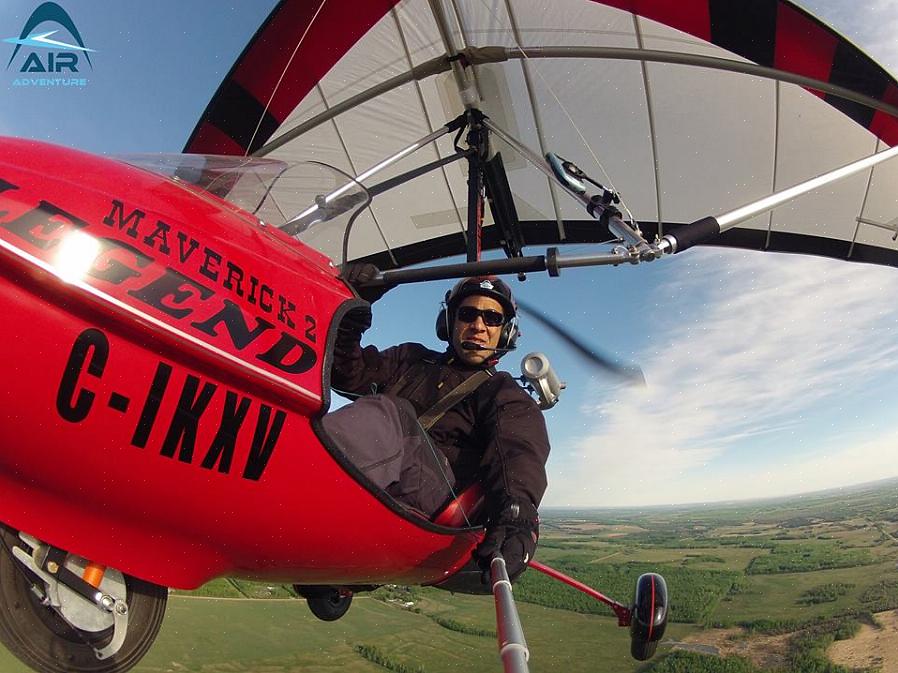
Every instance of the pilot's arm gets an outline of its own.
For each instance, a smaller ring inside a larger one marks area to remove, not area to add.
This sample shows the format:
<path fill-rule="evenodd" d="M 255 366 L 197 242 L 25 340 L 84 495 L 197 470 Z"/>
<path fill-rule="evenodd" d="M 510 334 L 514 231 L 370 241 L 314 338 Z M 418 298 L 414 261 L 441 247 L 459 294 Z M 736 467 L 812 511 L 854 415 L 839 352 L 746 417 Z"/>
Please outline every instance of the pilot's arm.
<path fill-rule="evenodd" d="M 534 401 L 506 374 L 508 381 L 499 390 L 495 397 L 495 409 L 488 415 L 487 423 L 492 429 L 482 466 L 482 482 L 486 490 L 488 519 L 486 536 L 475 552 L 475 557 L 484 569 L 488 568 L 493 556 L 499 551 L 504 558 L 510 578 L 514 579 L 522 573 L 535 553 L 539 532 L 539 520 L 537 508 L 547 487 L 545 466 L 550 450 L 548 436 L 543 415 Z"/>

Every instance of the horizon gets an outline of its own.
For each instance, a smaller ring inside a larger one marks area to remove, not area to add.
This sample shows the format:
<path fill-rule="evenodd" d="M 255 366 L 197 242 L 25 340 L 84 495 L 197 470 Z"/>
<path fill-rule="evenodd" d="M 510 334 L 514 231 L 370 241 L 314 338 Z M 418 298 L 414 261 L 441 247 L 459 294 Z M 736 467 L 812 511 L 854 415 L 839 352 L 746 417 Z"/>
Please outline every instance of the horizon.
<path fill-rule="evenodd" d="M 893 476 L 871 481 L 837 486 L 818 490 L 754 498 L 700 502 L 689 502 L 647 505 L 603 506 L 547 506 L 541 507 L 541 511 L 593 512 L 602 511 L 625 511 L 632 512 L 648 510 L 688 510 L 713 507 L 737 506 L 795 500 L 805 497 L 835 497 L 839 491 L 857 491 L 886 489 L 891 484 L 898 486 L 898 476 Z"/>

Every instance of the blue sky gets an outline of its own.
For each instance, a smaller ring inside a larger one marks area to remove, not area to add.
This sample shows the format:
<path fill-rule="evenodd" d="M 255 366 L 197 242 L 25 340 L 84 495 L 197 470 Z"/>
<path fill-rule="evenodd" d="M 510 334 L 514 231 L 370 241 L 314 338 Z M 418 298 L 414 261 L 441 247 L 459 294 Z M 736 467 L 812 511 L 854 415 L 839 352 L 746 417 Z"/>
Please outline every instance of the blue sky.
<path fill-rule="evenodd" d="M 545 351 L 568 386 L 560 404 L 546 415 L 553 443 L 547 506 L 640 505 L 726 500 L 804 492 L 898 475 L 898 432 L 891 420 L 898 395 L 898 303 L 894 299 L 896 270 L 792 256 L 703 249 L 663 262 L 631 268 L 567 270 L 555 281 L 536 274 L 516 289 L 528 302 L 538 304 L 581 336 L 645 370 L 646 388 L 623 387 L 589 370 L 550 334 L 524 320 L 519 353 Z M 135 3 L 64 2 L 94 55 L 86 88 L 27 88 L 13 86 L 14 72 L 0 69 L 0 133 L 33 137 L 104 153 L 179 151 L 217 85 L 274 2 L 211 3 L 162 1 Z M 898 67 L 898 8 L 886 0 L 858 4 L 819 0 L 803 4 L 837 27 L 894 73 Z M 382 346 L 410 339 L 437 347 L 432 323 L 448 282 L 398 288 L 377 304 L 370 341 Z M 39 2 L 12 0 L 0 5 L 0 38 L 15 37 Z M 516 372 L 520 356 L 511 354 L 502 366 Z M 0 59 L 7 61 L 12 47 L 0 42 Z"/>

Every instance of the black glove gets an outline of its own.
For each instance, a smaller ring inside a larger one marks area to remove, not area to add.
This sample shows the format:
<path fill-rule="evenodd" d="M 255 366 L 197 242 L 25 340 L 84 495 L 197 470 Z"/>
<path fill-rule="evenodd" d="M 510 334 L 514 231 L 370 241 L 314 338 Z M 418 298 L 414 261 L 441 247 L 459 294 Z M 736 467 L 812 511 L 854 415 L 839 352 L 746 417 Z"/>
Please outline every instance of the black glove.
<path fill-rule="evenodd" d="M 500 552 L 505 561 L 509 578 L 512 582 L 525 570 L 536 549 L 539 532 L 539 519 L 536 507 L 526 498 L 508 498 L 503 503 L 498 513 L 489 519 L 486 536 L 473 553 L 474 559 L 483 571 L 488 572 L 492 558 Z"/>
<path fill-rule="evenodd" d="M 372 304 L 379 299 L 394 286 L 386 284 L 375 286 L 366 286 L 381 272 L 376 265 L 369 263 L 347 263 L 341 270 L 340 277 L 363 299 Z"/>
<path fill-rule="evenodd" d="M 341 321 L 338 332 L 341 337 L 344 334 L 350 337 L 359 338 L 365 331 L 371 327 L 372 321 L 372 313 L 370 307 L 362 305 L 354 308 L 348 311 Z"/>

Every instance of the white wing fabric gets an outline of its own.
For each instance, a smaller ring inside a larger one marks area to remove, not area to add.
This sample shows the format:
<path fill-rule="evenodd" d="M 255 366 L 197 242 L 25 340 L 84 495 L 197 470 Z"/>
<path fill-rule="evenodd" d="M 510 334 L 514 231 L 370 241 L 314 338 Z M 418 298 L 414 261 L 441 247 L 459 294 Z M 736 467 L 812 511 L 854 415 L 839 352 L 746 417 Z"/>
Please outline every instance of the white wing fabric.
<path fill-rule="evenodd" d="M 440 6 L 448 19 L 456 48 L 485 47 L 484 57 L 473 69 L 483 110 L 496 124 L 538 152 L 554 151 L 603 182 L 610 181 L 647 234 L 727 211 L 893 144 L 898 138 L 898 85 L 884 70 L 818 20 L 789 2 L 772 0 L 595 1 L 587 0 L 447 0 Z M 223 83 L 184 149 L 190 152 L 241 154 L 263 151 L 271 159 L 322 161 L 354 176 L 455 118 L 463 109 L 430 1 L 357 2 L 326 0 L 322 5 L 286 0 L 275 9 Z M 898 266 L 898 164 L 891 161 L 753 219 L 726 233 L 715 244 L 813 254 Z M 462 160 L 377 196 L 355 225 L 348 250 L 350 259 L 369 258 L 385 269 L 463 252 L 466 211 L 466 167 Z M 502 153 L 526 245 L 605 241 L 609 235 L 576 204 L 494 137 L 492 147 Z M 368 186 L 453 152 L 453 136 L 446 136 L 365 182 Z M 442 59 L 445 67 L 356 104 L 369 90 Z M 353 105 L 330 119 L 326 112 L 348 100 Z M 496 246 L 500 237 L 486 226 L 485 244 Z M 266 143 L 290 138 L 269 153 Z M 606 178 L 592 159 L 592 150 L 608 174 Z M 323 250 L 339 261 L 339 248 Z"/>

